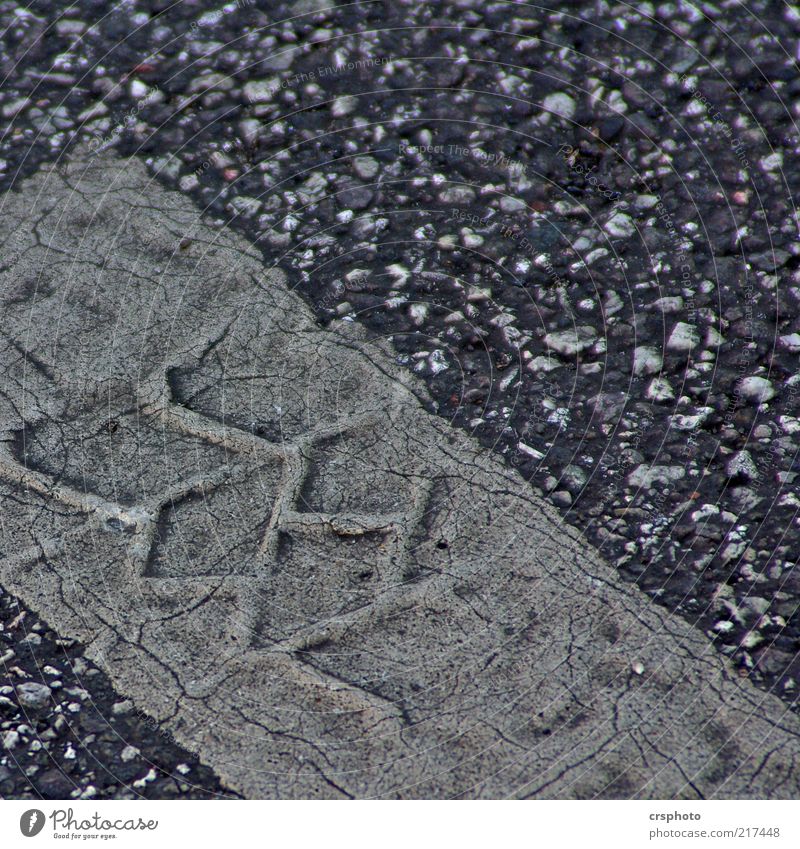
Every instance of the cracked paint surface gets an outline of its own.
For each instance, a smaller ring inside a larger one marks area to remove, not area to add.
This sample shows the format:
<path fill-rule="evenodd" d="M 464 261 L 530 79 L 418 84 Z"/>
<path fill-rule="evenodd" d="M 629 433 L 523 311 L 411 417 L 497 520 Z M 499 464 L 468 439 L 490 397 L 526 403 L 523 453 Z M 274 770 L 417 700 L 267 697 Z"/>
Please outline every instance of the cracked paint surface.
<path fill-rule="evenodd" d="M 157 186 L 136 161 L 78 155 L 65 167 L 45 169 L 2 200 L 0 376 L 0 580 L 66 634 L 81 640 L 121 691 L 214 767 L 229 787 L 251 797 L 498 797 L 597 798 L 796 797 L 800 724 L 785 705 L 736 676 L 698 633 L 624 583 L 524 482 L 473 442 L 424 410 L 424 390 L 394 364 L 388 346 L 347 321 L 323 332 L 278 270 L 266 269 L 256 251 L 231 233 L 201 220 L 188 201 Z"/>

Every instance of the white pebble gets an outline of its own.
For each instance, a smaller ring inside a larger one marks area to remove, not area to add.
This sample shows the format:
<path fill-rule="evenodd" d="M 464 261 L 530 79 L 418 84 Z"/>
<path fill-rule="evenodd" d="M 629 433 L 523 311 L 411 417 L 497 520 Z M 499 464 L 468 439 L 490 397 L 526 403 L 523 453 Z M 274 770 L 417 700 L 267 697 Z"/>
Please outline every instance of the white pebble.
<path fill-rule="evenodd" d="M 655 378 L 650 383 L 646 391 L 647 398 L 655 402 L 661 403 L 674 400 L 675 396 L 674 390 L 669 381 L 664 378 Z"/>
<path fill-rule="evenodd" d="M 682 322 L 678 322 L 672 332 L 667 343 L 667 349 L 673 351 L 684 353 L 688 353 L 701 342 L 698 333 L 695 327 L 689 324 Z"/>
<path fill-rule="evenodd" d="M 357 104 L 357 98 L 350 95 L 344 95 L 336 98 L 332 105 L 331 112 L 334 117 L 343 117 L 355 111 Z"/>
<path fill-rule="evenodd" d="M 562 92 L 558 92 L 547 96 L 543 101 L 543 105 L 546 110 L 566 119 L 570 119 L 574 116 L 576 109 L 576 104 L 572 97 Z"/>
<path fill-rule="evenodd" d="M 638 346 L 634 351 L 633 373 L 638 376 L 657 373 L 661 370 L 663 362 L 662 356 L 656 348 L 649 346 Z"/>
<path fill-rule="evenodd" d="M 760 404 L 771 400 L 776 394 L 771 382 L 763 377 L 755 376 L 749 376 L 741 380 L 739 384 L 739 392 L 744 399 L 756 404 Z"/>
<path fill-rule="evenodd" d="M 635 224 L 627 214 L 619 212 L 607 221 L 604 228 L 609 235 L 616 238 L 627 238 L 633 235 L 636 230 Z"/>

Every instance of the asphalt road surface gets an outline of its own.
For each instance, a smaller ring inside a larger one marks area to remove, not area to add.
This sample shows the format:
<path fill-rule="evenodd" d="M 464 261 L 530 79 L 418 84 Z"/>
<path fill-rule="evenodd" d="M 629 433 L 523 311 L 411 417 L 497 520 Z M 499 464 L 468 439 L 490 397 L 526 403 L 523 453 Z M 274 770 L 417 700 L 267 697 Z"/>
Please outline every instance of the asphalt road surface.
<path fill-rule="evenodd" d="M 482 444 L 587 537 L 623 581 L 645 594 L 664 616 L 677 615 L 721 655 L 727 669 L 794 711 L 800 670 L 798 534 L 800 291 L 796 209 L 797 92 L 800 9 L 783 3 L 537 4 L 471 2 L 249 3 L 242 0 L 223 6 L 195 3 L 2 3 L 1 173 L 4 188 L 26 191 L 26 179 L 51 164 L 61 169 L 78 147 L 98 158 L 136 157 L 161 184 L 184 195 L 210 224 L 239 233 L 310 307 L 322 329 L 349 322 L 387 344 L 395 365 L 426 385 L 426 409 Z M 7 745 L 0 762 L 0 794 L 11 796 L 225 794 L 213 774 L 163 730 L 161 718 L 112 707 L 125 699 L 69 639 L 38 619 L 43 603 L 6 594 L 1 599 L 6 673 L 0 727 Z M 4 296 L 3 342 L 27 363 L 48 362 L 43 341 L 32 347 L 12 313 L 40 290 L 18 279 Z M 19 703 L 16 686 L 24 680 L 51 682 L 57 681 L 84 691 L 31 718 Z M 103 729 L 73 728 L 87 711 Z M 14 245 L 5 241 L 4 271 L 15 261 Z"/>

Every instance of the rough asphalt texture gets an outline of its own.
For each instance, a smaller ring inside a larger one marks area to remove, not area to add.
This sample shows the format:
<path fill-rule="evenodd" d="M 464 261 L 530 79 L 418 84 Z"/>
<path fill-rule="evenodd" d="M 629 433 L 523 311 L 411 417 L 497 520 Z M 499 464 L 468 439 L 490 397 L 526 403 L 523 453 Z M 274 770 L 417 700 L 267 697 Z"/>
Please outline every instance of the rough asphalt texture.
<path fill-rule="evenodd" d="M 0 594 L 0 612 L 5 625 L 0 635 L 5 674 L 0 693 L 0 797 L 60 799 L 212 798 L 235 795 L 221 786 L 211 770 L 199 764 L 197 756 L 178 747 L 171 735 L 130 701 L 115 693 L 107 675 L 86 659 L 79 642 L 55 635 L 36 615 L 7 593 Z"/>
<path fill-rule="evenodd" d="M 325 320 L 346 314 L 388 335 L 407 366 L 427 381 L 440 414 L 474 434 L 537 484 L 620 570 L 659 603 L 697 625 L 751 679 L 795 703 L 800 663 L 797 473 L 800 469 L 797 356 L 800 348 L 796 169 L 785 168 L 797 147 L 799 12 L 785 3 L 555 3 L 549 7 L 478 0 L 335 3 L 330 0 L 227 4 L 145 2 L 61 5 L 42 0 L 25 9 L 4 2 L 1 176 L 10 186 L 83 139 L 101 151 L 116 149 L 140 155 L 152 172 L 255 240 Z"/>
<path fill-rule="evenodd" d="M 136 160 L 84 155 L 61 168 L 44 169 L 4 201 L 2 295 L 10 316 L 3 334 L 0 479 L 5 503 L 0 579 L 63 634 L 79 639 L 117 688 L 214 768 L 226 786 L 248 797 L 480 797 L 595 798 L 794 797 L 800 784 L 800 721 L 784 704 L 735 673 L 701 634 L 620 579 L 526 482 L 470 439 L 423 409 L 424 387 L 393 362 L 389 346 L 346 321 L 322 331 L 305 305 L 245 240 L 201 222 L 189 201 L 158 186 Z M 16 683 L 15 697 L 33 707 L 49 696 L 30 684 Z"/>
<path fill-rule="evenodd" d="M 62 3 L 40 0 L 26 5 L 0 1 L 0 182 L 12 187 L 84 139 L 97 150 L 136 153 L 152 172 L 261 246 L 268 266 L 278 258 L 291 283 L 324 322 L 346 315 L 388 337 L 400 361 L 428 384 L 435 411 L 474 435 L 533 482 L 613 563 L 621 576 L 701 630 L 741 673 L 795 708 L 800 668 L 798 533 L 798 263 L 796 150 L 798 9 L 784 3 L 550 3 L 547 11 L 529 4 L 459 0 L 443 2 L 235 2 L 222 7 L 196 2 Z M 0 689 L 0 731 L 20 734 L 14 751 L 0 757 L 0 795 L 46 794 L 66 766 L 76 793 L 162 793 L 160 779 L 134 789 L 126 771 L 147 777 L 155 755 L 121 762 L 121 742 L 107 752 L 87 734 L 74 760 L 56 712 L 39 715 L 34 729 L 12 694 Z M 65 660 L 59 634 L 36 645 L 23 640 L 35 617 L 7 594 L 0 605 L 0 639 L 15 650 L 0 688 L 20 680 L 15 668 L 42 681 Z M 122 699 L 83 676 L 79 683 L 108 725 L 119 722 L 111 707 Z M 145 753 L 151 717 L 139 717 L 121 738 Z M 157 764 L 167 774 L 192 757 L 187 752 Z M 44 731 L 56 734 L 60 744 L 31 751 Z M 186 782 L 219 793 L 215 781 L 191 774 Z M 69 664 L 84 663 L 79 646 L 71 646 Z"/>

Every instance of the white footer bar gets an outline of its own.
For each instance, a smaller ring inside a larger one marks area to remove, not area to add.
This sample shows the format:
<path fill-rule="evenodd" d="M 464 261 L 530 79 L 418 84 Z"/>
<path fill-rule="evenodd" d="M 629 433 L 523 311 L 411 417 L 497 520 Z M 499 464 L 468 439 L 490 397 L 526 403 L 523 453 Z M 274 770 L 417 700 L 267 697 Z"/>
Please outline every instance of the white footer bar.
<path fill-rule="evenodd" d="M 320 847 L 324 849 L 414 849 L 421 847 L 508 849 L 515 847 L 613 847 L 617 849 L 651 847 L 800 847 L 800 802 L 734 801 L 684 802 L 597 801 L 465 802 L 294 802 L 180 801 L 74 802 L 7 801 L 0 803 L 0 847 L 64 844 L 159 847 L 248 847 Z"/>

